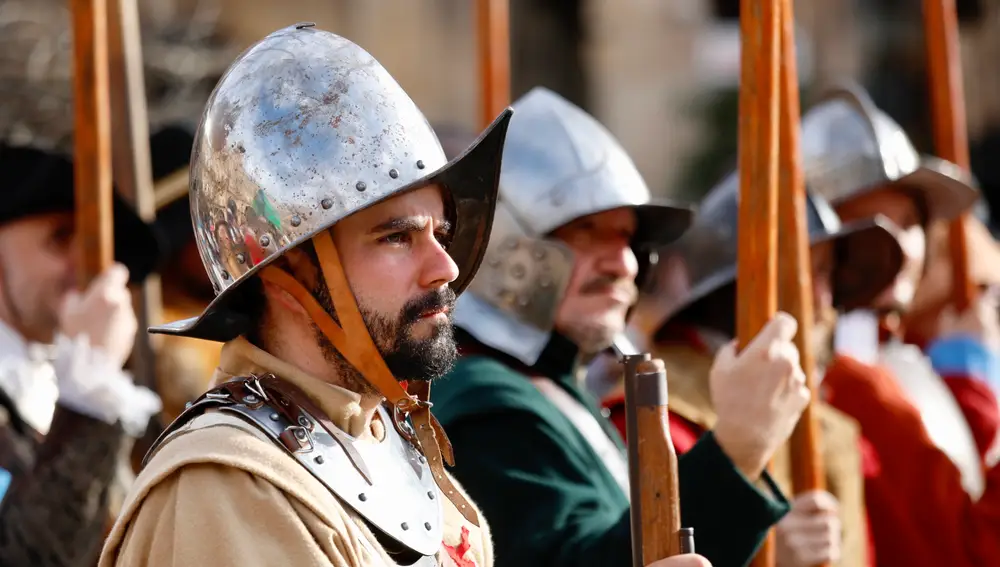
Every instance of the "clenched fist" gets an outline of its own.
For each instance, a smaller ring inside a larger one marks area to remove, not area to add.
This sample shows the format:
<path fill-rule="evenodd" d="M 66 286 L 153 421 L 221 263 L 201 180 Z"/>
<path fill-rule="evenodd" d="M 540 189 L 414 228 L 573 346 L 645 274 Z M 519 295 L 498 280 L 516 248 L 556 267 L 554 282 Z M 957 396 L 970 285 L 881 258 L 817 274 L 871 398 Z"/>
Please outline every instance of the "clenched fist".
<path fill-rule="evenodd" d="M 839 503 L 833 495 L 823 491 L 802 493 L 793 500 L 790 513 L 781 520 L 776 529 L 777 552 L 776 557 L 778 567 L 810 567 L 815 565 L 834 564 L 839 561 L 841 552 L 841 524 L 839 516 Z"/>
<path fill-rule="evenodd" d="M 761 331 L 742 352 L 737 355 L 735 340 L 719 351 L 715 359 L 709 376 L 711 396 L 718 418 L 714 431 L 717 442 L 741 472 L 752 480 L 757 479 L 773 454 L 790 436 L 810 397 L 800 364 L 798 351 L 792 341 L 797 331 L 797 321 L 786 313 L 778 313 Z"/>
<path fill-rule="evenodd" d="M 647 567 L 712 567 L 711 563 L 702 556 L 694 554 L 685 554 L 660 560 L 646 566 Z"/>
<path fill-rule="evenodd" d="M 60 309 L 59 316 L 60 332 L 72 338 L 82 335 L 87 336 L 91 347 L 102 350 L 118 366 L 124 365 L 132 350 L 137 330 L 137 320 L 133 310 L 131 294 L 127 286 L 129 274 L 127 269 L 121 264 L 115 264 L 95 279 L 83 293 L 72 291 L 67 294 Z"/>

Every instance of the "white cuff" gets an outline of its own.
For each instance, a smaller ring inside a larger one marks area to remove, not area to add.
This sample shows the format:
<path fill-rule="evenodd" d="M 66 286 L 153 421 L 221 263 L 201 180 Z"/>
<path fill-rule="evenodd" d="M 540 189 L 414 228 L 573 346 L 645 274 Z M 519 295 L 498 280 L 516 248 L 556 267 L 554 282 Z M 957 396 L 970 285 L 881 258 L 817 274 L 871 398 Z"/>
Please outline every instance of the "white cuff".
<path fill-rule="evenodd" d="M 61 334 L 56 337 L 53 356 L 53 362 L 59 390 L 59 403 L 72 410 L 109 424 L 120 422 L 128 435 L 135 437 L 143 435 L 151 417 L 162 409 L 162 403 L 159 397 L 148 389 L 134 384 L 130 374 L 120 368 L 106 356 L 102 349 L 91 347 L 86 336 L 82 334 L 74 339 Z"/>
<path fill-rule="evenodd" d="M 877 315 L 873 312 L 866 310 L 857 310 L 839 315 L 834 336 L 834 349 L 836 353 L 850 357 L 864 364 L 871 365 L 877 364 L 879 360 L 879 324 Z"/>

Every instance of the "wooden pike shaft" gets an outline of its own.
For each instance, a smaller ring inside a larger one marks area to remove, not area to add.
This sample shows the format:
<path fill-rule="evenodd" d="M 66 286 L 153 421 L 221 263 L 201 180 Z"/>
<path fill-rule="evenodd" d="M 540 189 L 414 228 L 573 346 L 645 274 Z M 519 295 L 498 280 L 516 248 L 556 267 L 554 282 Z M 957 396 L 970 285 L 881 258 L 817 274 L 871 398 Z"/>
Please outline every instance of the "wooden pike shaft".
<path fill-rule="evenodd" d="M 966 116 L 957 17 L 955 0 L 924 0 L 925 35 L 927 47 L 929 89 L 931 97 L 933 128 L 936 153 L 941 157 L 969 171 L 970 166 Z M 962 312 L 970 306 L 976 295 L 976 288 L 970 274 L 966 237 L 966 218 L 965 214 L 951 223 L 949 234 L 953 273 L 953 300 L 957 308 Z"/>
<path fill-rule="evenodd" d="M 781 0 L 781 53 L 779 161 L 779 241 L 781 264 L 779 301 L 781 309 L 792 315 L 800 325 L 795 340 L 811 397 L 810 401 L 802 415 L 791 438 L 791 461 L 794 493 L 825 489 L 826 482 L 820 444 L 820 431 L 816 409 L 818 401 L 815 359 L 811 338 L 814 318 L 814 305 L 806 197 L 800 147 L 800 109 L 794 33 L 793 0 Z"/>
<path fill-rule="evenodd" d="M 73 26 L 74 95 L 74 174 L 77 228 L 82 252 L 79 281 L 82 288 L 113 263 L 114 253 L 112 214 L 112 187 L 107 28 L 107 0 L 70 0 Z"/>
<path fill-rule="evenodd" d="M 509 9 L 508 0 L 477 0 L 477 18 L 479 62 L 482 106 L 481 105 L 480 127 L 488 127 L 510 102 L 510 70 Z"/>
<path fill-rule="evenodd" d="M 779 69 L 779 0 L 741 0 L 741 76 L 739 102 L 739 150 L 740 202 L 738 220 L 737 305 L 736 328 L 739 347 L 743 349 L 777 312 L 777 220 Z M 757 566 L 774 566 L 773 531 L 767 538 L 753 564 Z"/>
<path fill-rule="evenodd" d="M 112 125 L 112 149 L 114 177 L 119 191 L 123 198 L 130 203 L 144 221 L 153 222 L 156 208 L 153 186 L 139 16 L 136 0 L 110 0 L 111 4 L 108 9 L 108 24 Z M 149 276 L 135 294 L 136 313 L 140 329 L 148 328 L 162 319 L 159 277 Z M 155 355 L 150 335 L 141 331 L 137 335 L 132 358 L 132 370 L 138 382 L 155 390 Z"/>

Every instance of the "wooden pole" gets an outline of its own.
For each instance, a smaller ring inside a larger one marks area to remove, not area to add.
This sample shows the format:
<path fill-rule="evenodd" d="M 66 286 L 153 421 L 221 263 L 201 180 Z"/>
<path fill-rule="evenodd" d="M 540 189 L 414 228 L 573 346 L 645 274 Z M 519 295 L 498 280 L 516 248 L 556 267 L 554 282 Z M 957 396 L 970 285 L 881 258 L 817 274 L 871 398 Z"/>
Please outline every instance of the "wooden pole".
<path fill-rule="evenodd" d="M 969 171 L 970 167 L 967 128 L 957 16 L 955 0 L 924 0 L 925 38 L 927 47 L 929 90 L 931 97 L 931 109 L 936 153 L 943 159 L 950 161 Z M 953 302 L 959 311 L 967 310 L 976 297 L 977 290 L 970 273 L 966 236 L 967 215 L 963 215 L 952 222 L 949 231 L 949 238 L 953 272 Z"/>
<path fill-rule="evenodd" d="M 112 264 L 114 256 L 112 213 L 112 188 L 107 29 L 107 0 L 70 0 L 73 26 L 74 95 L 74 174 L 77 230 L 80 236 L 82 251 L 79 284 L 82 288 Z"/>
<path fill-rule="evenodd" d="M 482 105 L 480 119 L 480 128 L 486 128 L 510 103 L 510 66 L 509 9 L 508 0 L 477 0 L 476 11 L 477 19 L 479 63 Z"/>
<path fill-rule="evenodd" d="M 741 0 L 741 72 L 739 102 L 739 156 L 738 160 L 740 201 L 738 220 L 737 291 L 736 329 L 739 347 L 743 349 L 777 312 L 777 220 L 779 70 L 779 0 Z M 772 567 L 775 560 L 773 532 L 768 535 L 753 565 Z"/>
<path fill-rule="evenodd" d="M 136 0 L 111 0 L 111 5 L 108 10 L 108 24 L 112 127 L 112 151 L 114 176 L 119 193 L 133 206 L 144 221 L 153 222 L 156 210 L 152 176 L 147 113 L 139 16 Z M 136 313 L 140 329 L 145 329 L 161 320 L 161 307 L 160 284 L 158 276 L 152 275 L 146 279 L 135 293 Z M 155 390 L 155 353 L 149 333 L 141 332 L 137 334 L 131 360 L 133 373 L 138 383 Z"/>
<path fill-rule="evenodd" d="M 826 483 L 820 444 L 820 431 L 816 409 L 818 398 L 815 359 L 811 338 L 814 319 L 814 304 L 810 247 L 808 230 L 806 194 L 800 148 L 800 110 L 794 29 L 793 0 L 781 0 L 781 59 L 779 159 L 779 216 L 780 286 L 779 301 L 781 309 L 789 313 L 798 321 L 799 327 L 795 340 L 811 397 L 791 437 L 791 462 L 794 493 L 826 489 Z"/>

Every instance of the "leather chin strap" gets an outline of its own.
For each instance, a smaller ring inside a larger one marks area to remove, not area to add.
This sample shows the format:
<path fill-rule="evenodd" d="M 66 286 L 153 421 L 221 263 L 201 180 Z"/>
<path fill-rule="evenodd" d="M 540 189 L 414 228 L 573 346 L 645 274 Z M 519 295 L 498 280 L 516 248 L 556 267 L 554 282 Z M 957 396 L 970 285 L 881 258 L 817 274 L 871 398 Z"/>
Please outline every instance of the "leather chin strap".
<path fill-rule="evenodd" d="M 388 368 L 371 337 L 346 278 L 342 263 L 329 231 L 322 231 L 312 239 L 318 257 L 322 274 L 341 325 L 337 324 L 310 292 L 297 280 L 286 272 L 272 265 L 261 270 L 260 277 L 286 291 L 299 303 L 325 336 L 353 367 L 359 371 L 365 379 L 381 393 L 392 406 L 394 425 L 401 434 L 415 444 L 428 460 L 438 486 L 468 521 L 478 527 L 478 517 L 472 506 L 457 489 L 445 473 L 443 463 L 455 466 L 452 447 L 441 425 L 430 411 L 429 382 L 421 381 L 410 384 L 411 393 L 404 389 Z M 411 426 L 405 420 L 410 417 Z"/>

